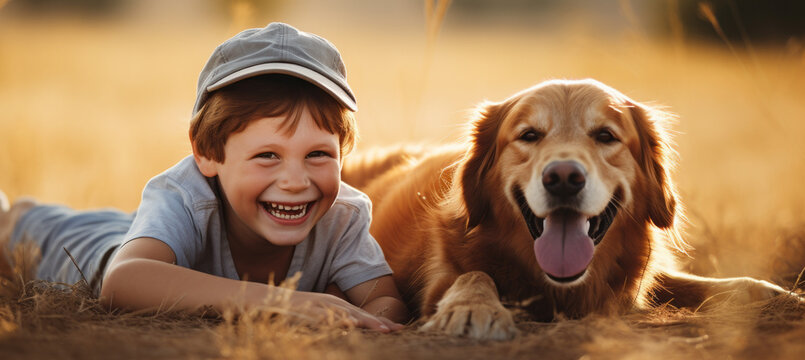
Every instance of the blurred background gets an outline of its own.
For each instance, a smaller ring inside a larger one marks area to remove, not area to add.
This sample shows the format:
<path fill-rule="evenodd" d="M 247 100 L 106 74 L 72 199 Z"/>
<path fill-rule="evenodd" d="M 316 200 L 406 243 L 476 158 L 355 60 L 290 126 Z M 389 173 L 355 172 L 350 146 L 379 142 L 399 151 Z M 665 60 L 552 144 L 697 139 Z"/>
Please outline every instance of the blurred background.
<path fill-rule="evenodd" d="M 768 275 L 804 267 L 796 257 L 781 266 L 774 254 L 802 251 L 805 198 L 800 177 L 805 174 L 805 2 L 796 0 L 650 0 L 459 0 L 451 1 L 385 0 L 273 0 L 0 0 L 0 188 L 13 199 L 25 195 L 82 209 L 105 207 L 135 210 L 145 182 L 190 153 L 187 128 L 195 96 L 197 75 L 215 46 L 245 28 L 281 21 L 328 38 L 341 50 L 347 65 L 350 83 L 359 100 L 360 149 L 406 142 L 439 144 L 461 139 L 474 106 L 484 100 L 498 101 L 543 80 L 555 78 L 595 78 L 639 101 L 665 107 L 679 116 L 675 137 L 680 155 L 676 178 L 690 218 L 689 241 L 698 248 L 692 269 L 706 275 Z"/>

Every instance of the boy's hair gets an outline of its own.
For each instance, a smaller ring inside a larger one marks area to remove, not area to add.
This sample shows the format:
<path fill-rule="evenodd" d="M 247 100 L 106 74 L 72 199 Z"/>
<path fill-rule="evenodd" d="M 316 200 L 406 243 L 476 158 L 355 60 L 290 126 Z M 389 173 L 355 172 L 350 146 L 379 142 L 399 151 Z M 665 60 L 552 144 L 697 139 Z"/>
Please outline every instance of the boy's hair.
<path fill-rule="evenodd" d="M 357 136 L 356 122 L 352 111 L 342 105 L 330 95 L 307 81 L 289 75 L 272 74 L 258 76 L 242 80 L 213 92 L 191 121 L 189 135 L 195 154 L 221 163 L 225 161 L 224 147 L 230 135 L 242 131 L 253 121 L 268 117 L 287 116 L 282 128 L 290 134 L 295 131 L 304 109 L 307 109 L 318 127 L 338 136 L 342 158 L 352 150 Z"/>

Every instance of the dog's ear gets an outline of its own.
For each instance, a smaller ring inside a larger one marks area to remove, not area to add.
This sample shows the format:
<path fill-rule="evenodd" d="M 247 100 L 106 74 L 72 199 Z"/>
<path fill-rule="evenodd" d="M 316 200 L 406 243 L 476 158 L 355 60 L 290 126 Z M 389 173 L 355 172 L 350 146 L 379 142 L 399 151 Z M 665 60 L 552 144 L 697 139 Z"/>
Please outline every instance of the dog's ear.
<path fill-rule="evenodd" d="M 467 230 L 479 225 L 491 210 L 490 194 L 481 186 L 497 158 L 497 135 L 501 124 L 512 106 L 512 101 L 501 103 L 485 103 L 480 106 L 476 120 L 472 124 L 472 129 L 470 137 L 471 144 L 465 158 L 463 167 L 460 171 L 462 192 L 468 218 L 467 223 Z"/>
<path fill-rule="evenodd" d="M 673 225 L 676 209 L 676 191 L 670 176 L 671 169 L 675 164 L 673 148 L 669 144 L 669 137 L 665 128 L 666 122 L 671 118 L 670 114 L 629 101 L 627 107 L 635 126 L 639 139 L 639 149 L 638 161 L 646 179 L 647 191 L 649 195 L 648 204 L 648 214 L 651 221 L 660 228 L 669 228 Z"/>

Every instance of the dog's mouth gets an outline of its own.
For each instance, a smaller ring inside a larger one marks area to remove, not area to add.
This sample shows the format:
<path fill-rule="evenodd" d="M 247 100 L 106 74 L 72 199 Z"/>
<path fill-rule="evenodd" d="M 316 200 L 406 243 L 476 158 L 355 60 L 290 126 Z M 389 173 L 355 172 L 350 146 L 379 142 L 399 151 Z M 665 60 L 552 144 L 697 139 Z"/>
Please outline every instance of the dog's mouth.
<path fill-rule="evenodd" d="M 513 193 L 532 237 L 535 241 L 534 248 L 536 259 L 543 271 L 551 280 L 561 283 L 570 283 L 583 276 L 592 259 L 594 249 L 603 239 L 618 212 L 617 196 L 613 196 L 606 208 L 599 214 L 589 218 L 573 209 L 565 208 L 560 208 L 553 211 L 544 218 L 537 217 L 530 208 L 521 189 L 514 187 Z"/>

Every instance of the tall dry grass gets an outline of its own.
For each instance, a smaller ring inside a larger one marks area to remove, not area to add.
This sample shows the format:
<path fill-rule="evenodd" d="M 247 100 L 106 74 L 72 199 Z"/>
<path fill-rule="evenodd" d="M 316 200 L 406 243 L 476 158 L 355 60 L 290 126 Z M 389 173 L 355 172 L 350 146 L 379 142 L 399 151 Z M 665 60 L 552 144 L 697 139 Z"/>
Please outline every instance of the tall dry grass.
<path fill-rule="evenodd" d="M 461 138 L 469 110 L 483 99 L 498 100 L 547 78 L 598 78 L 640 101 L 656 102 L 679 115 L 676 140 L 682 160 L 676 177 L 696 227 L 707 226 L 745 226 L 769 230 L 748 243 L 763 249 L 776 237 L 773 229 L 800 221 L 805 199 L 798 180 L 805 172 L 804 150 L 798 136 L 805 131 L 805 104 L 800 100 L 805 93 L 805 61 L 801 52 L 788 52 L 784 49 L 759 49 L 754 63 L 739 47 L 734 53 L 723 48 L 686 43 L 682 52 L 671 43 L 646 39 L 635 41 L 633 31 L 602 43 L 591 34 L 595 29 L 536 33 L 521 29 L 443 29 L 435 44 L 432 60 L 426 64 L 424 37 L 381 28 L 376 31 L 331 26 L 336 30 L 318 31 L 338 44 L 348 62 L 350 81 L 359 98 L 360 148 L 407 142 L 445 142 Z M 3 20 L 0 31 L 0 186 L 12 199 L 25 194 L 81 208 L 110 206 L 135 210 L 143 183 L 189 153 L 186 131 L 197 74 L 212 48 L 231 34 L 225 26 L 190 29 L 67 22 L 28 23 Z M 421 74 L 426 65 L 430 69 L 426 79 Z M 329 28 L 317 22 L 314 28 Z"/>

